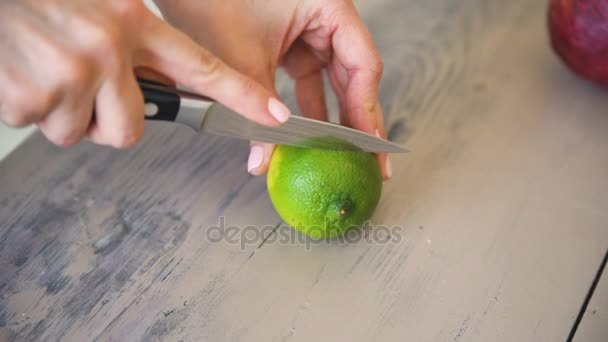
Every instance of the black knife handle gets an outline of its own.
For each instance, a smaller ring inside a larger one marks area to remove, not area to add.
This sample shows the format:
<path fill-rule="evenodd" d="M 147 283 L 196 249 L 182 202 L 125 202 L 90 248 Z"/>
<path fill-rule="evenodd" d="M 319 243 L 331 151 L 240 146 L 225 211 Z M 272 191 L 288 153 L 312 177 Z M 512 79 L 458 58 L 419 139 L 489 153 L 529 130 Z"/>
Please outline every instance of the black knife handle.
<path fill-rule="evenodd" d="M 180 96 L 175 92 L 164 89 L 162 84 L 146 80 L 138 79 L 138 83 L 143 94 L 145 106 L 145 119 L 153 121 L 166 121 L 175 122 L 179 113 L 181 102 Z"/>

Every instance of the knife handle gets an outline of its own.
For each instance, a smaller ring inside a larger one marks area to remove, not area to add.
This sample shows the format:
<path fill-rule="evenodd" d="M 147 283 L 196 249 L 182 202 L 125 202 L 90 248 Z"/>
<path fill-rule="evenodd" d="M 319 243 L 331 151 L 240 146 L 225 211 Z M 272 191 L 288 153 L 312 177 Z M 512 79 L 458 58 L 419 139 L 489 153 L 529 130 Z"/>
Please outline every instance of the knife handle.
<path fill-rule="evenodd" d="M 156 88 L 155 85 L 162 86 L 153 82 L 142 80 L 138 80 L 138 82 L 144 98 L 144 103 L 145 119 L 153 121 L 168 121 L 175 122 L 177 118 L 180 107 L 181 99 L 179 95 L 160 88 Z"/>
<path fill-rule="evenodd" d="M 206 114 L 211 108 L 214 103 L 211 99 L 201 96 L 176 89 L 156 82 L 140 79 L 138 79 L 138 83 L 142 92 L 144 99 L 145 120 L 152 121 L 166 121 L 179 123 L 190 127 L 196 130 L 200 130 Z"/>

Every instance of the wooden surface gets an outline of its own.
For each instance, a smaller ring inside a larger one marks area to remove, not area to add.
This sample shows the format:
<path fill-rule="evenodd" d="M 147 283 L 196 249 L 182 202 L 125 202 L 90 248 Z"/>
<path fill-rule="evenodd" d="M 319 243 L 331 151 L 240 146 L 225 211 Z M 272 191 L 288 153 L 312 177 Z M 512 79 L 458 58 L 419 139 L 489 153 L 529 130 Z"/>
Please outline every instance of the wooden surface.
<path fill-rule="evenodd" d="M 574 334 L 574 341 L 591 342 L 605 342 L 608 337 L 608 274 L 605 268 L 606 260 L 598 276 L 599 281 L 593 290 L 592 294 L 580 323 Z M 608 257 L 607 253 L 606 258 Z"/>
<path fill-rule="evenodd" d="M 394 179 L 386 184 L 369 237 L 383 225 L 393 227 L 390 235 L 350 243 L 306 246 L 306 241 L 283 243 L 276 238 L 289 233 L 272 208 L 265 189 L 265 179 L 246 175 L 247 143 L 206 136 L 201 138 L 186 129 L 149 124 L 143 142 L 125 152 L 84 144 L 66 150 L 51 146 L 37 134 L 0 164 L 0 338 L 17 340 L 278 341 L 557 341 L 566 340 L 608 246 L 608 93 L 572 76 L 553 55 L 547 44 L 544 1 L 516 0 L 378 0 L 357 3 L 387 63 L 381 94 L 391 138 L 408 146 L 412 153 L 393 156 Z M 247 244 L 211 241 L 207 236 L 222 216 L 229 225 L 265 227 L 264 237 Z M 279 81 L 284 95 L 290 82 Z"/>

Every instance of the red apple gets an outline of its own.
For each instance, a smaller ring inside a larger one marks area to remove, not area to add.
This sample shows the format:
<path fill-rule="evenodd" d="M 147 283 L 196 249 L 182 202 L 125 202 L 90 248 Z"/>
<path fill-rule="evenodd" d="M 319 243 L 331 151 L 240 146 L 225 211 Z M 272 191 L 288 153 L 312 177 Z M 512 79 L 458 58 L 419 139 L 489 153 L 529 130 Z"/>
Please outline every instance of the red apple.
<path fill-rule="evenodd" d="M 608 87 L 608 0 L 550 0 L 548 17 L 551 42 L 553 48 L 570 69 L 583 77 Z"/>

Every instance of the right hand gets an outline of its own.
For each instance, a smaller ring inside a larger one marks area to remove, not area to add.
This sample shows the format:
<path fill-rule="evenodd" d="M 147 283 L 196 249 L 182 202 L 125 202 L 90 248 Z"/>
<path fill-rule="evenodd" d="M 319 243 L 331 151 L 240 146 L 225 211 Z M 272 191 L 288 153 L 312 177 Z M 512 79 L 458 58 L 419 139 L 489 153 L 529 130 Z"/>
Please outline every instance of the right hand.
<path fill-rule="evenodd" d="M 140 0 L 5 0 L 0 3 L 0 120 L 13 127 L 22 127 L 35 123 L 51 142 L 64 146 L 71 145 L 86 137 L 94 142 L 120 148 L 130 146 L 142 136 L 144 124 L 143 99 L 134 74 L 135 69 L 148 70 L 215 100 L 251 119 L 265 125 L 278 125 L 290 116 L 289 110 L 270 92 L 255 81 L 235 71 L 206 50 L 150 12 Z"/>

